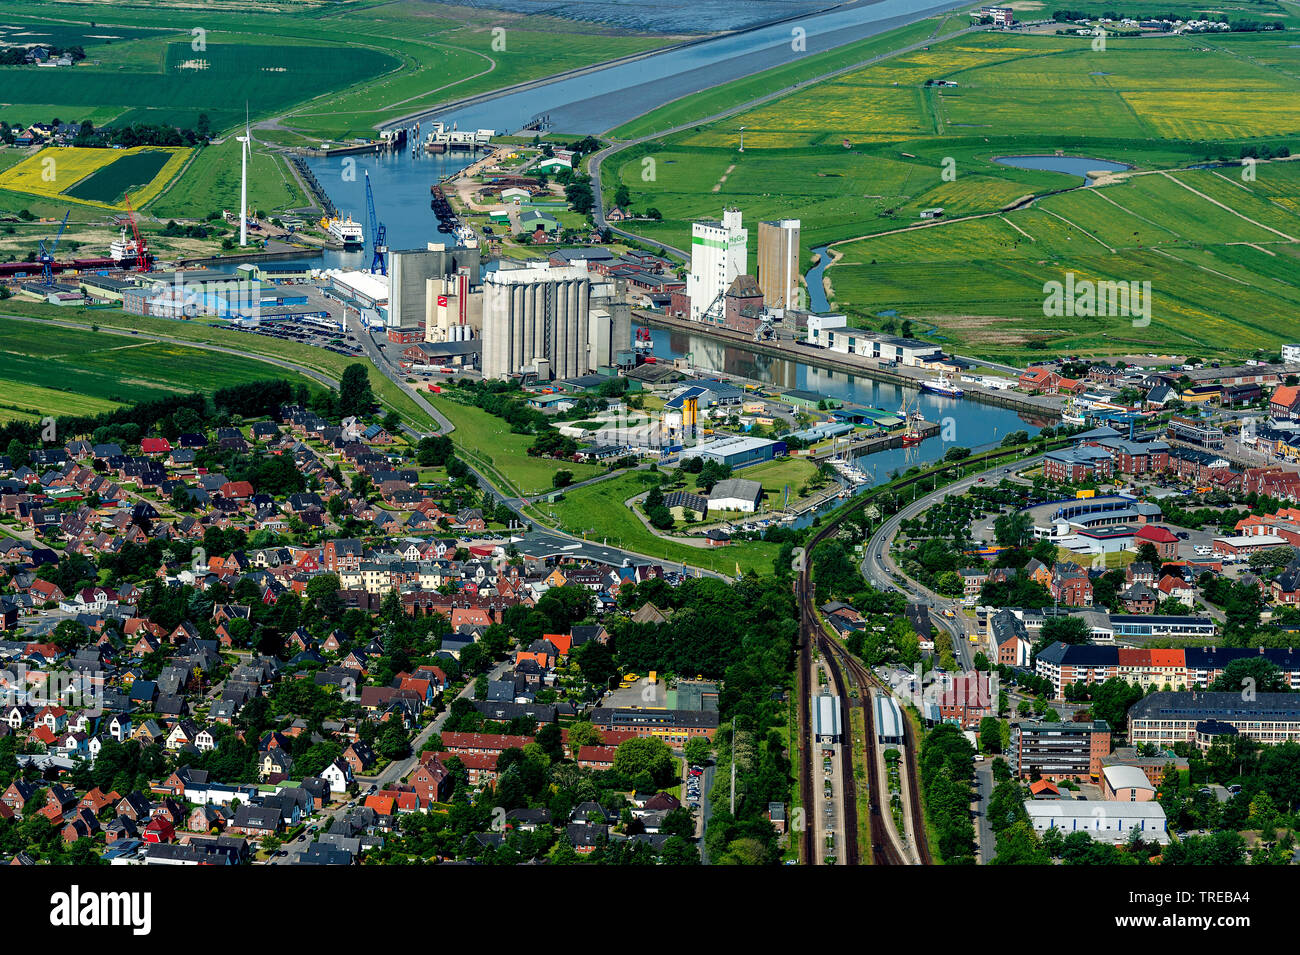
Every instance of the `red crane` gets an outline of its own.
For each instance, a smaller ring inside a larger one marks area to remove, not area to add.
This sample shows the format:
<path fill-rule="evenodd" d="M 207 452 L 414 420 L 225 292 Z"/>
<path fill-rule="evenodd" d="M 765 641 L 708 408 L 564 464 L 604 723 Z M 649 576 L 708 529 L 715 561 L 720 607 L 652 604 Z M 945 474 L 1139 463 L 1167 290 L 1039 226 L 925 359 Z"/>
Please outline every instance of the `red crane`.
<path fill-rule="evenodd" d="M 139 230 L 129 193 L 125 197 L 125 202 L 136 250 L 135 270 L 142 273 L 151 272 L 145 242 Z"/>

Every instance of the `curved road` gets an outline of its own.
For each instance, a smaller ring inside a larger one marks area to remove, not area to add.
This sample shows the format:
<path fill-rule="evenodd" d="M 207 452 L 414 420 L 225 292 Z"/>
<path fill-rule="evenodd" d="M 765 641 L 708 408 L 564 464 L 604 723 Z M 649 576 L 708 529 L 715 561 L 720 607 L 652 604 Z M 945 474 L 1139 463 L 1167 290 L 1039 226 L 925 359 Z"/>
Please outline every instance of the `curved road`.
<path fill-rule="evenodd" d="M 1003 464 L 982 473 L 976 473 L 941 487 L 905 506 L 885 520 L 869 539 L 861 567 L 864 577 L 878 589 L 898 591 L 910 599 L 938 610 L 952 609 L 956 616 L 949 618 L 938 614 L 931 617 L 951 636 L 955 656 L 963 669 L 972 669 L 970 646 L 961 600 L 942 596 L 903 575 L 890 555 L 890 548 L 903 520 L 914 518 L 948 496 L 963 494 L 983 478 L 986 482 L 995 477 L 1010 476 L 1011 470 L 1030 467 L 1041 461 L 1043 455 L 1038 454 L 1020 460 L 1011 465 Z"/>
<path fill-rule="evenodd" d="M 785 96 L 792 92 L 862 68 L 966 33 L 987 29 L 983 26 L 972 26 L 938 37 L 931 37 L 786 86 L 743 103 L 685 123 L 628 140 L 620 140 L 592 154 L 587 160 L 587 168 L 592 180 L 593 202 L 593 221 L 598 229 L 607 229 L 617 235 L 665 248 L 689 261 L 688 253 L 680 249 L 624 229 L 610 225 L 605 221 L 601 179 L 601 165 L 606 158 L 627 148 L 687 130 L 693 127 L 729 117 Z"/>

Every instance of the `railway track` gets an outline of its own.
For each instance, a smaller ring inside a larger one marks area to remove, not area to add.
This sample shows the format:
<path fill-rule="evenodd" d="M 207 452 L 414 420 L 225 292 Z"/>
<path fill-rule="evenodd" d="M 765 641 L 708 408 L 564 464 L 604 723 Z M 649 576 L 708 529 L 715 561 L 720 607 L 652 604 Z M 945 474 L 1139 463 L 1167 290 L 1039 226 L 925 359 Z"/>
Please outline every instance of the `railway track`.
<path fill-rule="evenodd" d="M 833 640 L 823 634 L 819 641 L 846 709 L 850 699 L 844 674 L 846 670 L 858 690 L 858 704 L 864 717 L 864 749 L 862 755 L 867 771 L 869 829 L 871 844 L 870 862 L 874 865 L 906 865 L 907 861 L 899 850 L 891 834 L 881 801 L 882 787 L 879 776 L 879 769 L 874 750 L 875 742 L 874 710 L 872 700 L 870 674 Z M 845 777 L 850 781 L 846 788 L 845 801 L 852 804 L 852 815 L 846 810 L 845 827 L 848 832 L 851 820 L 854 846 L 856 851 L 857 809 L 853 770 L 853 747 L 850 743 L 842 747 Z M 846 735 L 851 739 L 851 721 L 846 720 Z"/>
<path fill-rule="evenodd" d="M 801 773 L 801 790 L 807 808 L 812 805 L 813 749 L 810 733 L 804 725 L 811 706 L 811 688 L 809 681 L 811 648 L 815 645 L 821 653 L 831 674 L 832 681 L 845 709 L 843 722 L 846 740 L 840 749 L 843 790 L 841 797 L 844 837 L 843 857 L 846 865 L 858 865 L 863 860 L 858 838 L 858 807 L 853 759 L 854 753 L 849 707 L 850 693 L 845 671 L 851 673 L 859 690 L 859 702 L 864 718 L 864 759 L 867 770 L 868 801 L 871 863 L 877 865 L 901 865 L 906 863 L 890 835 L 880 798 L 882 790 L 874 751 L 875 739 L 874 715 L 870 690 L 875 678 L 826 634 L 815 612 L 810 559 L 805 559 L 799 578 L 798 593 L 801 624 L 801 690 L 807 694 L 801 701 L 801 728 L 805 742 Z M 803 833 L 806 855 L 801 856 L 807 864 L 812 864 L 812 831 L 815 826 L 810 820 Z M 835 529 L 833 523 L 817 533 L 808 546 L 807 554 Z"/>
<path fill-rule="evenodd" d="M 800 786 L 801 804 L 804 814 L 804 822 L 800 834 L 800 863 L 806 865 L 815 865 L 813 834 L 810 817 L 814 802 L 812 766 L 813 754 L 810 719 L 811 688 L 810 682 L 811 660 L 811 648 L 801 621 L 801 635 L 799 659 L 798 706 L 798 721 L 800 764 Z"/>
<path fill-rule="evenodd" d="M 800 770 L 801 799 L 806 815 L 811 808 L 813 797 L 813 749 L 810 730 L 811 686 L 809 680 L 812 646 L 817 646 L 827 662 L 837 692 L 846 707 L 844 725 L 850 727 L 847 686 L 843 670 L 850 670 L 862 692 L 858 702 L 863 710 L 866 744 L 864 756 L 867 768 L 868 802 L 870 815 L 871 861 L 875 865 L 907 864 L 889 834 L 879 797 L 881 790 L 874 753 L 875 729 L 870 687 L 880 685 L 871 672 L 826 634 L 815 612 L 813 583 L 811 577 L 811 556 L 817 545 L 831 535 L 851 510 L 823 526 L 805 545 L 804 557 L 795 586 L 800 616 L 800 695 L 799 728 L 803 743 Z M 858 836 L 856 788 L 852 762 L 852 744 L 841 747 L 844 785 L 843 802 L 845 839 L 844 856 L 847 864 L 858 864 L 861 859 Z M 931 864 L 919 792 L 916 738 L 910 721 L 904 721 L 905 747 L 912 783 L 909 809 L 922 863 Z M 801 837 L 801 862 L 812 865 L 815 861 L 812 839 L 816 821 L 807 819 Z M 892 484 L 895 492 L 933 477 L 924 471 Z M 852 510 L 865 506 L 867 499 L 859 500 Z M 997 460 L 1005 455 L 994 453 L 987 460 Z"/>
<path fill-rule="evenodd" d="M 831 535 L 848 514 L 865 506 L 873 497 L 865 494 L 845 512 L 822 526 L 804 546 L 804 556 L 795 585 L 800 615 L 800 731 L 804 742 L 800 767 L 802 796 L 805 812 L 812 806 L 813 748 L 810 737 L 811 688 L 809 680 L 812 646 L 817 646 L 825 658 L 848 717 L 848 698 L 843 670 L 847 669 L 863 692 L 860 698 L 866 731 L 871 841 L 871 860 L 874 865 L 907 864 L 891 839 L 879 801 L 880 788 L 874 751 L 875 729 L 870 687 L 884 688 L 871 672 L 826 633 L 816 615 L 810 557 L 817 546 Z M 919 792 L 918 738 L 910 720 L 904 719 L 904 747 L 911 783 L 908 809 L 922 865 L 932 864 Z M 845 786 L 844 801 L 845 855 L 850 864 L 856 864 L 860 857 L 857 841 L 857 807 L 851 745 L 842 746 Z M 985 452 L 962 466 L 978 462 L 992 467 L 1008 458 L 1018 461 L 1024 452 L 1018 447 Z M 893 482 L 889 487 L 895 492 L 933 478 L 933 472 L 922 472 Z M 801 861 L 813 865 L 811 819 L 802 834 Z M 1068 438 L 1046 442 L 1044 451 L 1064 446 Z"/>

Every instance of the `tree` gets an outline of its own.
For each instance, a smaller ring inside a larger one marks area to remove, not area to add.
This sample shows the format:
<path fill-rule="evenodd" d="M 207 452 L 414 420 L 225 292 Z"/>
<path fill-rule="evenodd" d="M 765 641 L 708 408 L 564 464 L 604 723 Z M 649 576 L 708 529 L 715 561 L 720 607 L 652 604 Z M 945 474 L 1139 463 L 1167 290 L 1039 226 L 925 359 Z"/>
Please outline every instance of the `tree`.
<path fill-rule="evenodd" d="M 375 750 L 380 755 L 392 760 L 401 759 L 408 755 L 410 751 L 409 740 L 400 720 L 389 720 L 375 739 Z"/>
<path fill-rule="evenodd" d="M 1091 633 L 1089 626 L 1079 615 L 1049 617 L 1040 630 L 1040 638 L 1034 649 L 1035 656 L 1042 649 L 1056 642 L 1060 642 L 1069 645 L 1081 645 L 1087 643 Z"/>
<path fill-rule="evenodd" d="M 445 435 L 438 435 L 422 438 L 417 447 L 417 459 L 419 464 L 424 467 L 441 467 L 446 465 L 448 460 L 454 452 L 454 448 L 451 438 Z"/>
<path fill-rule="evenodd" d="M 566 585 L 549 589 L 537 603 L 536 610 L 547 618 L 552 629 L 548 632 L 567 633 L 573 625 L 585 619 L 592 613 L 594 606 L 594 599 L 590 591 L 581 586 L 566 584 Z"/>
<path fill-rule="evenodd" d="M 573 476 L 571 471 L 561 469 L 554 472 L 552 480 L 553 486 L 558 489 L 568 486 L 572 481 Z"/>
<path fill-rule="evenodd" d="M 997 833 L 996 841 L 996 854 L 992 861 L 992 865 L 1048 865 L 1051 859 L 1029 822 L 1019 821 Z"/>
<path fill-rule="evenodd" d="M 1000 753 L 1002 749 L 1001 722 L 996 718 L 990 716 L 981 719 L 979 729 L 980 748 L 983 753 L 990 754 Z"/>
<path fill-rule="evenodd" d="M 616 749 L 613 768 L 622 776 L 629 779 L 646 772 L 657 785 L 664 785 L 675 777 L 674 761 L 668 747 L 662 740 L 652 737 L 641 737 L 623 742 Z"/>
<path fill-rule="evenodd" d="M 595 640 L 592 640 L 576 648 L 573 654 L 582 674 L 584 680 L 596 687 L 607 687 L 612 679 L 618 672 L 613 656 L 607 645 Z"/>
<path fill-rule="evenodd" d="M 1002 515 L 995 519 L 993 527 L 996 541 L 1000 546 L 1021 546 L 1032 537 L 1033 527 L 1033 520 L 1027 512 L 1015 511 L 1009 514 Z"/>
<path fill-rule="evenodd" d="M 344 371 L 340 381 L 338 401 L 338 411 L 341 416 L 350 416 L 361 417 L 369 414 L 375 402 L 366 366 L 359 362 L 348 365 Z"/>
<path fill-rule="evenodd" d="M 589 745 L 601 745 L 602 739 L 599 732 L 590 721 L 577 721 L 569 726 L 569 746 L 575 753 L 578 747 Z"/>
<path fill-rule="evenodd" d="M 1210 687 L 1211 691 L 1230 692 L 1238 692 L 1248 689 L 1256 693 L 1263 692 L 1289 692 L 1290 688 L 1279 667 L 1264 657 L 1246 657 L 1230 661 L 1223 669 L 1221 674 Z"/>
<path fill-rule="evenodd" d="M 1149 541 L 1144 541 L 1138 546 L 1136 554 L 1136 560 L 1140 562 L 1145 562 L 1151 564 L 1153 568 L 1160 568 L 1163 562 L 1156 547 Z"/>
<path fill-rule="evenodd" d="M 708 739 L 704 737 L 697 736 L 689 738 L 684 747 L 684 751 L 687 761 L 693 765 L 702 765 L 712 759 L 712 747 Z"/>

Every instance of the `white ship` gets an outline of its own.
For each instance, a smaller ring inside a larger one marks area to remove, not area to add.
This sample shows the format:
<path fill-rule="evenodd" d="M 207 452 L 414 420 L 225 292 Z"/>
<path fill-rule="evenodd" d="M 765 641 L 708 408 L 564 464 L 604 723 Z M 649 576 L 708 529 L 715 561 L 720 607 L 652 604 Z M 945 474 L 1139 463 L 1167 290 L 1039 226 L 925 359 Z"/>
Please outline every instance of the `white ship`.
<path fill-rule="evenodd" d="M 128 262 L 134 263 L 138 257 L 138 247 L 133 237 L 128 236 L 128 229 L 124 225 L 120 232 L 119 238 L 111 242 L 109 253 L 110 257 L 119 263 Z"/>
<path fill-rule="evenodd" d="M 920 387 L 923 391 L 950 397 L 959 398 L 964 395 L 964 390 L 958 385 L 954 383 L 947 371 L 942 371 L 936 379 L 920 381 Z"/>
<path fill-rule="evenodd" d="M 322 219 L 321 225 L 331 237 L 338 241 L 346 248 L 361 247 L 365 245 L 364 232 L 361 224 L 353 221 L 350 215 L 345 219 L 337 217 L 328 219 Z"/>

